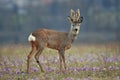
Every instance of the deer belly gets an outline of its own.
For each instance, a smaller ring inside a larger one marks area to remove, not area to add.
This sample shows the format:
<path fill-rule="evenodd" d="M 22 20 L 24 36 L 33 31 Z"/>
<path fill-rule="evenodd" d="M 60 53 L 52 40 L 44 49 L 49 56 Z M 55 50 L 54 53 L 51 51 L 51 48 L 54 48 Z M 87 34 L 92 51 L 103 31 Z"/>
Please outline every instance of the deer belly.
<path fill-rule="evenodd" d="M 58 50 L 60 45 L 58 43 L 54 42 L 49 42 L 51 43 L 47 43 L 47 47 L 53 49 L 57 49 Z"/>
<path fill-rule="evenodd" d="M 59 50 L 64 47 L 62 44 L 63 43 L 57 43 L 53 42 L 55 43 L 50 42 L 52 43 L 47 43 L 47 47 L 53 49 Z M 65 48 L 66 50 L 71 48 L 71 44 L 69 44 L 65 46 Z"/>

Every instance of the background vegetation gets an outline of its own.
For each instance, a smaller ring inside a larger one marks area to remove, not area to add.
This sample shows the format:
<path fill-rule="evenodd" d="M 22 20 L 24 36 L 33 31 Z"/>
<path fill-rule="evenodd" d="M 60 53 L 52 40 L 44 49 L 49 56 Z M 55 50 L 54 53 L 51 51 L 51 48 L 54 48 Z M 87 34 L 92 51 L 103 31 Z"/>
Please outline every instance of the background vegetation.
<path fill-rule="evenodd" d="M 30 62 L 30 74 L 27 74 L 26 72 L 26 68 L 27 56 L 31 48 L 25 45 L 18 45 L 6 46 L 0 47 L 0 80 L 120 80 L 120 57 L 119 52 L 120 54 L 120 48 L 117 44 L 97 45 L 88 45 L 82 44 L 79 46 L 80 45 L 73 46 L 70 50 L 66 51 L 65 57 L 66 57 L 67 68 L 65 72 L 64 70 L 64 68 L 62 73 L 60 73 L 59 68 L 59 56 L 57 52 L 57 51 L 49 49 L 46 48 L 41 55 L 39 59 L 45 71 L 44 73 L 41 72 L 39 67 L 36 62 L 33 56 Z"/>
<path fill-rule="evenodd" d="M 68 22 L 67 17 L 71 8 L 76 10 L 77 9 L 79 8 L 81 11 L 81 16 L 85 17 L 84 18 L 84 20 L 81 26 L 81 31 L 78 38 L 77 42 L 82 42 L 89 43 L 93 42 L 95 43 L 114 42 L 119 42 L 120 40 L 120 28 L 119 24 L 120 20 L 120 0 L 0 0 L 0 44 L 4 44 L 21 43 L 26 43 L 28 35 L 33 31 L 39 28 L 45 28 L 58 30 L 63 31 L 69 31 L 70 25 L 69 20 Z"/>

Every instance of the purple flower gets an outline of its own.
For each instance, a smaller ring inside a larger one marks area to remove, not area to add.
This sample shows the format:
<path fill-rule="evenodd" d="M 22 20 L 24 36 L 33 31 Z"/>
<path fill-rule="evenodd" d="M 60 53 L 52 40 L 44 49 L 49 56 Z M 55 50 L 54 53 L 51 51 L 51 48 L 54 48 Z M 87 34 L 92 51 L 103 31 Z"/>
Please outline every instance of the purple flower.
<path fill-rule="evenodd" d="M 89 69 L 86 67 L 81 68 L 82 71 L 87 71 Z"/>
<path fill-rule="evenodd" d="M 72 77 L 68 77 L 64 80 L 74 80 Z"/>
<path fill-rule="evenodd" d="M 17 70 L 17 74 L 21 74 L 21 71 L 23 70 L 19 69 Z"/>
<path fill-rule="evenodd" d="M 76 66 L 75 71 L 79 72 L 80 70 L 81 69 L 77 67 Z"/>
<path fill-rule="evenodd" d="M 115 67 L 111 66 L 110 65 L 109 70 L 113 70 L 114 68 Z"/>
<path fill-rule="evenodd" d="M 20 72 L 17 72 L 17 74 L 20 74 Z"/>
<path fill-rule="evenodd" d="M 82 71 L 86 71 L 88 68 L 87 67 L 83 67 L 82 70 Z"/>
<path fill-rule="evenodd" d="M 69 69 L 67 70 L 74 71 L 74 68 L 70 67 L 71 68 L 67 68 Z"/>
<path fill-rule="evenodd" d="M 12 69 L 8 68 L 5 68 L 5 71 L 10 71 Z"/>
<path fill-rule="evenodd" d="M 33 68 L 34 72 L 37 72 L 38 70 L 38 68 Z"/>
<path fill-rule="evenodd" d="M 52 70 L 52 69 L 48 67 L 46 70 L 48 71 L 46 72 L 51 72 Z"/>
<path fill-rule="evenodd" d="M 99 71 L 101 69 L 98 67 L 92 67 L 92 69 L 90 70 L 95 71 Z"/>
<path fill-rule="evenodd" d="M 114 57 L 108 57 L 110 58 L 105 58 L 104 61 L 107 62 L 113 62 L 118 61 L 118 58 Z"/>
<path fill-rule="evenodd" d="M 111 66 L 110 65 L 109 70 L 119 70 L 119 67 L 115 66 Z"/>

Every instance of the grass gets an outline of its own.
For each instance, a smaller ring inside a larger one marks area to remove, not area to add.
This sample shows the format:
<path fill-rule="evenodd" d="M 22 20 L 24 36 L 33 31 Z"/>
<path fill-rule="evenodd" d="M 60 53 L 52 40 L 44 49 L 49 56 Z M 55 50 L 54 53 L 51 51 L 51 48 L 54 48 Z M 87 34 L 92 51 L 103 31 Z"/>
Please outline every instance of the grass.
<path fill-rule="evenodd" d="M 87 44 L 89 45 L 84 44 L 74 45 L 70 50 L 66 51 L 65 58 L 66 56 L 67 70 L 63 72 L 65 73 L 60 73 L 59 70 L 59 60 L 58 56 L 57 51 L 50 49 L 46 48 L 41 55 L 39 59 L 42 64 L 42 65 L 46 71 L 45 73 L 42 73 L 39 68 L 33 56 L 31 63 L 31 73 L 29 74 L 26 73 L 26 65 L 27 55 L 28 55 L 30 50 L 30 46 L 22 45 L 11 45 L 0 47 L 0 80 L 120 80 L 120 54 L 119 56 L 120 51 L 120 47 L 118 44 L 112 43 L 114 44 Z"/>

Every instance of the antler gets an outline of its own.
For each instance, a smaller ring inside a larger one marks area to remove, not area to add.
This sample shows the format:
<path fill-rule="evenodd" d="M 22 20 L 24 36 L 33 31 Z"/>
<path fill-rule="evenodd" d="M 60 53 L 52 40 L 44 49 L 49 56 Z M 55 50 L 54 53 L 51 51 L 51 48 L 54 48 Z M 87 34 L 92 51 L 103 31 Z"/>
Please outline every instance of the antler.
<path fill-rule="evenodd" d="M 80 10 L 78 9 L 77 8 L 76 12 L 72 9 L 71 9 L 70 13 L 70 17 L 69 15 L 68 18 L 70 21 L 71 22 L 79 22 L 80 16 Z"/>
<path fill-rule="evenodd" d="M 76 15 L 77 20 L 79 20 L 80 16 L 80 10 L 78 9 L 77 8 Z"/>
<path fill-rule="evenodd" d="M 72 8 L 70 12 L 70 16 L 71 18 L 75 17 L 75 12 Z"/>

